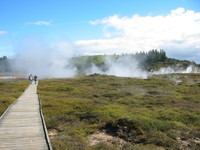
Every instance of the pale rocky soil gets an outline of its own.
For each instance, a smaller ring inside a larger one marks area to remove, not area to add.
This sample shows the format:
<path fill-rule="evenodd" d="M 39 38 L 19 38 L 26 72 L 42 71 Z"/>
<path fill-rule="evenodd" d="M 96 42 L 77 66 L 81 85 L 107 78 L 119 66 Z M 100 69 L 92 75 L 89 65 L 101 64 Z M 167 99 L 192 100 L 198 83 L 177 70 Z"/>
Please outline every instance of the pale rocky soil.
<path fill-rule="evenodd" d="M 115 145 L 119 145 L 121 148 L 124 144 L 128 143 L 127 142 L 120 138 L 109 135 L 103 132 L 97 132 L 93 134 L 88 137 L 89 144 L 90 146 L 95 145 L 99 143 L 106 143 Z"/>
<path fill-rule="evenodd" d="M 48 130 L 48 134 L 50 139 L 56 138 L 54 137 L 58 135 L 58 131 L 54 129 L 50 129 L 52 130 Z"/>

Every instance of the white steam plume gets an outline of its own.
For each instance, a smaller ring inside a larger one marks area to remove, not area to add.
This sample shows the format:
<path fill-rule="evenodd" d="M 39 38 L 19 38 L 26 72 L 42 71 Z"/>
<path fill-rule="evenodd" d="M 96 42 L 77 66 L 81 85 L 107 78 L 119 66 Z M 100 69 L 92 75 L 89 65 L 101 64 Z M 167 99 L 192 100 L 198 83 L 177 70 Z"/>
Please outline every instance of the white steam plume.
<path fill-rule="evenodd" d="M 23 43 L 20 47 L 20 48 L 13 61 L 12 65 L 15 71 L 20 72 L 22 72 L 26 75 L 33 74 L 33 75 L 37 74 L 39 78 L 48 78 L 55 77 L 59 78 L 64 77 L 72 77 L 74 76 L 76 72 L 76 68 L 75 68 L 69 63 L 69 59 L 74 56 L 74 52 L 73 45 L 69 43 L 65 42 L 59 43 L 52 46 L 48 46 L 46 45 L 42 42 L 38 42 L 38 40 L 31 40 L 24 42 Z"/>
<path fill-rule="evenodd" d="M 74 64 L 71 63 L 71 58 L 77 55 L 81 55 L 79 51 L 75 48 L 73 44 L 68 42 L 62 42 L 49 46 L 45 45 L 41 40 L 29 40 L 22 43 L 14 59 L 13 60 L 11 65 L 15 71 L 23 74 L 28 76 L 29 74 L 38 75 L 39 78 L 60 78 L 75 77 L 80 70 L 77 69 Z M 141 68 L 141 64 L 142 60 L 138 60 L 138 58 L 135 58 L 130 55 L 114 56 L 113 57 L 107 56 L 105 58 L 105 64 L 103 69 L 99 67 L 92 64 L 92 66 L 88 65 L 85 66 L 83 72 L 87 74 L 92 74 L 96 73 L 109 75 L 113 75 L 123 77 L 131 77 L 146 78 L 150 75 L 155 74 L 184 73 L 200 73 L 200 71 L 197 67 L 193 66 L 189 66 L 188 68 L 184 69 L 180 66 L 162 68 L 158 71 L 151 72 L 145 71 Z M 114 57 L 118 57 L 117 59 Z"/>
<path fill-rule="evenodd" d="M 170 67 L 162 68 L 158 71 L 151 72 L 153 73 L 151 74 L 165 74 L 180 73 L 200 73 L 200 70 L 196 67 L 192 65 L 188 66 L 186 69 L 182 69 L 178 64 L 175 68 Z"/>
<path fill-rule="evenodd" d="M 177 64 L 176 66 L 172 67 L 164 67 L 157 71 L 147 72 L 149 71 L 142 70 L 139 61 L 136 59 L 134 59 L 130 56 L 123 56 L 116 60 L 113 59 L 109 57 L 106 57 L 105 62 L 107 69 L 106 71 L 101 71 L 103 70 L 93 64 L 91 68 L 87 71 L 87 75 L 96 73 L 101 74 L 111 75 L 123 77 L 133 77 L 142 78 L 146 78 L 151 75 L 158 74 L 163 74 L 182 73 L 200 73 L 200 69 L 193 65 L 191 65 L 184 69 L 179 65 Z"/>
<path fill-rule="evenodd" d="M 110 57 L 106 57 L 105 59 L 105 63 L 107 67 L 107 70 L 103 72 L 94 65 L 93 65 L 91 70 L 90 70 L 89 74 L 93 73 L 97 73 L 109 75 L 113 75 L 123 77 L 133 77 L 146 78 L 148 74 L 148 73 L 144 71 L 139 68 L 139 62 L 131 57 L 132 56 L 125 56 L 121 57 L 116 60 L 115 60 Z"/>

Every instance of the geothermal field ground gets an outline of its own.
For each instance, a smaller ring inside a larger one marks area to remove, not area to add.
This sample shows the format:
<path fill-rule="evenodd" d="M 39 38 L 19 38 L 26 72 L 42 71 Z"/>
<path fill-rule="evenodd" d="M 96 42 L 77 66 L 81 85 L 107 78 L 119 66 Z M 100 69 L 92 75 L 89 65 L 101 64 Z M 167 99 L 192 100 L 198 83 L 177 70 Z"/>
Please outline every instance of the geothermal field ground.
<path fill-rule="evenodd" d="M 31 145 L 45 149 L 64 150 L 200 150 L 200 0 L 169 0 L 165 1 L 153 0 L 60 0 L 53 1 L 47 0 L 0 0 L 0 136 L 0 149 L 37 149 L 30 146 Z M 34 110 L 36 120 L 40 122 L 38 128 L 34 127 L 34 119 L 26 114 L 33 109 L 32 104 L 35 104 Z M 11 115 L 12 121 L 3 116 L 11 116 L 7 112 L 15 108 L 19 113 Z M 32 93 L 24 96 L 25 89 L 32 86 Z M 32 77 L 38 80 L 38 84 L 30 85 Z M 26 137 L 35 135 L 40 132 L 40 140 L 36 136 L 30 140 Z M 26 127 L 22 122 L 31 123 Z M 13 126 L 21 127 L 20 131 Z M 19 140 L 24 143 L 19 145 Z M 8 128 L 7 124 L 12 126 Z"/>
<path fill-rule="evenodd" d="M 51 142 L 54 149 L 84 149 L 88 150 L 99 149 L 111 150 L 120 149 L 126 150 L 131 149 L 147 150 L 152 149 L 192 149 L 196 150 L 200 148 L 200 97 L 199 91 L 200 89 L 200 76 L 197 72 L 196 74 L 176 74 L 154 75 L 144 79 L 140 78 L 122 77 L 94 74 L 88 76 L 76 78 L 49 79 L 39 80 L 38 91 L 40 95 L 43 112 Z M 17 79 L 0 79 L 0 88 L 0 113 L 2 114 L 6 108 L 18 98 L 29 83 L 27 80 Z"/>

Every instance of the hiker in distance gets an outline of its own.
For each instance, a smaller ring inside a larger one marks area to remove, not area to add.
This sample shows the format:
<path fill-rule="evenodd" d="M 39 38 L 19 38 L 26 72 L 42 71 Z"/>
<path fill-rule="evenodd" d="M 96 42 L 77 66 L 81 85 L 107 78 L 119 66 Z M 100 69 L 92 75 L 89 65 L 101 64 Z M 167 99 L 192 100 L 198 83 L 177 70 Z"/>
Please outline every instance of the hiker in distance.
<path fill-rule="evenodd" d="M 32 84 L 33 78 L 32 74 L 30 74 L 29 77 L 30 84 Z"/>
<path fill-rule="evenodd" d="M 37 82 L 37 76 L 35 74 L 34 79 L 36 85 Z"/>

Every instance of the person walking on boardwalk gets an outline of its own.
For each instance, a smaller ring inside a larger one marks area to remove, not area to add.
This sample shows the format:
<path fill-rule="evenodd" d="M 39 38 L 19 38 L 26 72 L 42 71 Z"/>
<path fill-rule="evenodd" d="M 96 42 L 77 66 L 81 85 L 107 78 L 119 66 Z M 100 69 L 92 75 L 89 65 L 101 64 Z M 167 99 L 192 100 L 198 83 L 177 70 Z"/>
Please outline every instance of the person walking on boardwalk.
<path fill-rule="evenodd" d="M 32 84 L 33 78 L 32 74 L 30 74 L 29 77 L 30 84 Z"/>
<path fill-rule="evenodd" d="M 35 74 L 34 79 L 36 85 L 37 82 L 37 76 Z"/>

